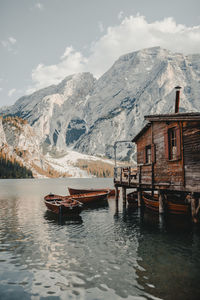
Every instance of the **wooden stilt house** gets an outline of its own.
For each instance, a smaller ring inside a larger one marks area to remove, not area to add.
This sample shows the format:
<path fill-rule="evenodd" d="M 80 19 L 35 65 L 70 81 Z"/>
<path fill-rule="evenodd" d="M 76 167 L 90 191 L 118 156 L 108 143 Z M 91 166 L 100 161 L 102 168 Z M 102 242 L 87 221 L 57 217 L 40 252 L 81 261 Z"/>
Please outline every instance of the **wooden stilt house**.
<path fill-rule="evenodd" d="M 200 113 L 179 113 L 180 87 L 177 86 L 175 108 L 175 113 L 171 114 L 153 115 L 144 116 L 147 123 L 145 127 L 134 137 L 133 141 L 137 146 L 137 172 L 131 170 L 131 168 L 122 168 L 114 171 L 116 175 L 114 182 L 116 187 L 129 188 L 137 188 L 138 192 L 145 191 L 157 192 L 161 195 L 160 200 L 160 212 L 163 212 L 163 203 L 167 195 L 175 193 L 179 195 L 191 204 L 193 219 L 195 219 L 200 209 Z"/>
<path fill-rule="evenodd" d="M 140 185 L 145 187 L 149 185 L 154 189 L 166 189 L 173 191 L 200 193 L 200 113 L 181 113 L 177 114 L 144 116 L 148 123 L 133 140 L 137 146 L 137 163 L 140 176 Z"/>

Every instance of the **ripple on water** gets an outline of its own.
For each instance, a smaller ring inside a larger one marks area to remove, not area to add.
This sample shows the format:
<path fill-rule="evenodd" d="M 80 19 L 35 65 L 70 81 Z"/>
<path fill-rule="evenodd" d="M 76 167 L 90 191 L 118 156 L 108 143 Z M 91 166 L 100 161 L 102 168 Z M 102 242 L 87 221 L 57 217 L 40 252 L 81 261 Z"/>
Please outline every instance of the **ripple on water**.
<path fill-rule="evenodd" d="M 200 283 L 198 274 L 200 266 L 199 251 L 200 240 L 199 233 L 192 231 L 186 233 L 182 231 L 176 232 L 171 228 L 169 232 L 167 227 L 161 231 L 161 225 L 156 217 L 152 219 L 137 212 L 124 211 L 119 206 L 119 213 L 114 216 L 114 201 L 109 200 L 109 206 L 84 210 L 78 218 L 73 219 L 65 218 L 61 220 L 56 216 L 48 213 L 43 203 L 43 195 L 47 194 L 53 188 L 59 192 L 60 188 L 65 193 L 68 179 L 62 180 L 25 181 L 8 183 L 4 194 L 8 196 L 6 200 L 0 200 L 1 209 L 0 214 L 0 295 L 9 288 L 17 293 L 21 299 L 28 299 L 32 296 L 36 298 L 59 299 L 79 299 L 90 300 L 99 299 L 114 300 L 152 299 L 170 295 L 167 300 L 172 299 L 178 282 L 181 297 L 183 290 L 188 299 L 191 294 L 199 299 L 196 288 Z M 4 188 L 0 181 L 0 194 Z M 73 182 L 80 185 L 81 179 Z M 94 186 L 92 178 L 92 184 L 88 181 L 88 186 Z M 28 189 L 30 197 L 25 197 Z M 171 278 L 172 270 L 175 280 Z"/>

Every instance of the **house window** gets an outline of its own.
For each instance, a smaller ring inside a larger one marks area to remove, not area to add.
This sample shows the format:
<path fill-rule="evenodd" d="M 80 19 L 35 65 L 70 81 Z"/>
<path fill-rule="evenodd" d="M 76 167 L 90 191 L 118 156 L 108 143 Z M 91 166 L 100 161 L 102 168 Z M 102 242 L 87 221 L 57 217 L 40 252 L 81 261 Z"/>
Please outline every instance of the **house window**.
<path fill-rule="evenodd" d="M 172 161 L 181 159 L 181 139 L 180 128 L 178 127 L 172 127 L 166 129 L 164 134 L 165 146 L 165 156 L 167 160 L 172 160 Z"/>
<path fill-rule="evenodd" d="M 169 159 L 172 160 L 177 158 L 177 141 L 176 132 L 175 128 L 171 128 L 171 130 L 170 128 L 168 132 L 169 142 Z"/>
<path fill-rule="evenodd" d="M 146 158 L 145 163 L 148 163 L 146 164 L 151 163 L 151 145 L 147 145 L 149 146 L 146 146 L 146 152 L 145 150 L 146 154 Z"/>

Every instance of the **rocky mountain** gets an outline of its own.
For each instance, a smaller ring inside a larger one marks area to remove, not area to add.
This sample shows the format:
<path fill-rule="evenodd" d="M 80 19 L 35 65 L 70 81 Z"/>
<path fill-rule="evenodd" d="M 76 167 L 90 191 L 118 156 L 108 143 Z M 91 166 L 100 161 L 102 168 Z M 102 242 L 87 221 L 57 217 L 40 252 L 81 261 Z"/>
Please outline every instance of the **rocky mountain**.
<path fill-rule="evenodd" d="M 0 118 L 0 147 L 1 153 L 0 151 L 1 156 L 11 161 L 16 161 L 22 166 L 24 166 L 33 171 L 33 173 L 38 175 L 35 169 L 34 164 L 38 168 L 42 168 L 43 166 L 42 156 L 40 152 L 39 141 L 34 133 L 33 128 L 29 125 L 27 121 L 16 117 L 12 117 L 8 117 Z"/>
<path fill-rule="evenodd" d="M 1 149 L 6 142 L 5 132 L 4 131 L 2 122 L 2 118 L 0 118 L 0 145 Z"/>
<path fill-rule="evenodd" d="M 84 73 L 68 76 L 58 85 L 51 86 L 19 99 L 13 106 L 0 111 L 1 114 L 17 115 L 27 120 L 34 129 L 39 141 L 39 146 L 45 153 L 52 150 L 63 151 L 74 149 L 79 152 L 99 156 L 113 157 L 113 145 L 116 140 L 129 140 L 134 137 L 144 124 L 144 115 L 174 112 L 175 86 L 179 85 L 182 87 L 181 94 L 180 111 L 200 111 L 200 55 L 193 55 L 185 56 L 179 53 L 173 53 L 159 47 L 155 47 L 135 52 L 121 56 L 103 76 L 97 80 L 89 73 Z M 126 155 L 121 148 L 122 156 Z"/>
<path fill-rule="evenodd" d="M 64 153 L 57 155 L 54 153 L 43 155 L 40 146 L 40 141 L 33 128 L 29 125 L 27 121 L 16 116 L 0 117 L 0 162 L 3 158 L 4 162 L 10 161 L 14 164 L 17 163 L 21 167 L 26 167 L 27 169 L 32 171 L 34 177 L 40 178 L 49 177 L 88 177 L 97 176 L 101 177 L 105 174 L 108 176 L 112 176 L 113 172 L 113 161 L 97 158 L 92 156 L 86 155 L 70 150 Z"/>

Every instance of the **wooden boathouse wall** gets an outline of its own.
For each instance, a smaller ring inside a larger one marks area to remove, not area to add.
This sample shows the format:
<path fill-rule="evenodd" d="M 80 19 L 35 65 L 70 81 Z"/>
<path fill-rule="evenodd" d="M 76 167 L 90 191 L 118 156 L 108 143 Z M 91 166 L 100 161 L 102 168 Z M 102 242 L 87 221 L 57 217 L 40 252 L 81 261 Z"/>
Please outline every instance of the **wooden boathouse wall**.
<path fill-rule="evenodd" d="M 185 122 L 183 128 L 183 134 L 184 156 L 185 176 L 186 190 L 195 191 L 196 191 L 200 192 L 200 121 L 198 122 Z"/>
<path fill-rule="evenodd" d="M 133 140 L 137 146 L 137 164 L 138 172 L 140 175 L 140 185 L 151 186 L 152 189 L 157 188 L 188 192 L 193 192 L 200 193 L 200 114 L 194 116 L 199 120 L 193 120 L 193 115 L 189 114 L 181 115 L 177 116 L 177 115 L 164 116 L 160 117 L 156 116 L 147 116 L 146 119 L 151 121 L 143 129 Z M 169 133 L 173 128 L 176 140 L 176 152 L 175 157 L 171 158 L 170 156 Z M 147 159 L 147 148 L 151 148 L 151 156 L 150 160 Z"/>
<path fill-rule="evenodd" d="M 200 113 L 185 113 L 183 114 L 160 115 L 146 116 L 145 118 L 148 122 L 147 124 L 138 134 L 133 140 L 137 146 L 137 169 L 120 167 L 115 168 L 115 172 L 114 183 L 119 186 L 124 186 L 128 188 L 139 188 L 145 190 L 161 190 L 176 191 L 190 193 L 198 193 L 200 196 Z M 176 155 L 172 159 L 170 156 L 169 134 L 172 129 L 175 131 L 176 137 Z M 151 148 L 151 156 L 149 160 L 147 160 L 147 149 Z"/>
<path fill-rule="evenodd" d="M 140 170 L 140 182 L 145 185 L 149 184 L 153 186 L 157 185 L 163 187 L 174 190 L 184 186 L 184 175 L 182 159 L 180 155 L 177 159 L 169 160 L 167 156 L 168 138 L 166 137 L 168 128 L 174 127 L 178 126 L 176 122 L 170 123 L 170 127 L 167 126 L 165 122 L 156 122 L 150 124 L 150 126 L 144 134 L 136 140 L 137 148 L 137 164 Z M 146 147 L 151 147 L 151 162 L 146 162 Z"/>

